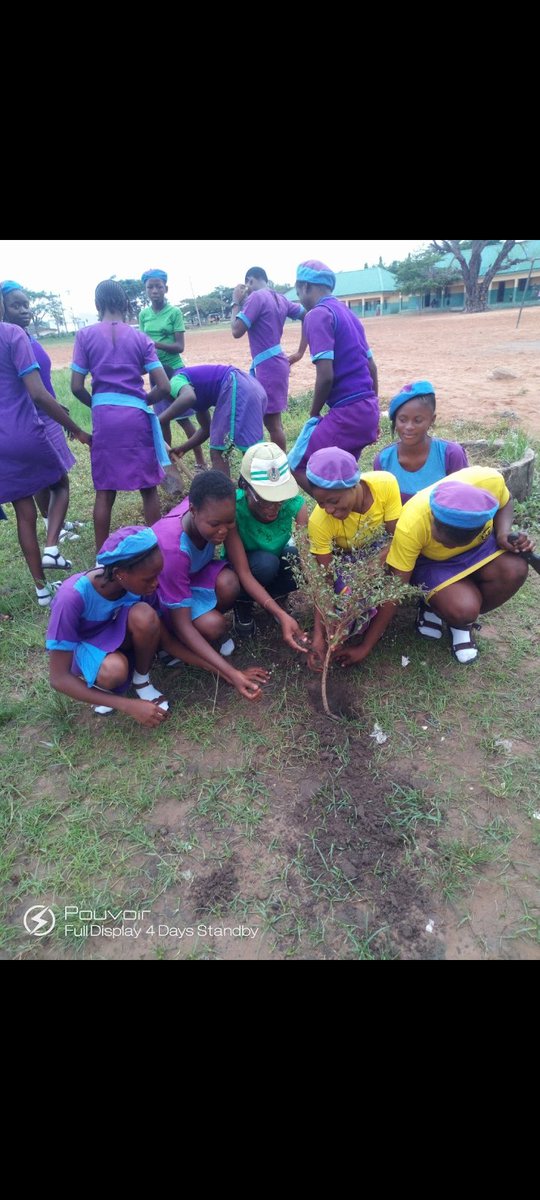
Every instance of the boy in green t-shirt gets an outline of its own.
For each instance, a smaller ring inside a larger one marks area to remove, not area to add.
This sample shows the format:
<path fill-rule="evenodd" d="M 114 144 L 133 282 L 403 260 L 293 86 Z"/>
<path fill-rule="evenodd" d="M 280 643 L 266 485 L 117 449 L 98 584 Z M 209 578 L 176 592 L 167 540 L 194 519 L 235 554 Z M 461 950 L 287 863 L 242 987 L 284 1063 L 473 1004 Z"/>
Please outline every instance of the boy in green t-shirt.
<path fill-rule="evenodd" d="M 139 327 L 154 342 L 158 357 L 169 379 L 184 365 L 182 355 L 185 344 L 185 326 L 183 314 L 180 309 L 171 305 L 165 297 L 168 290 L 167 273 L 159 269 L 143 272 L 142 278 L 149 303 L 139 314 Z M 178 421 L 188 438 L 194 435 L 197 430 L 189 418 L 195 413 L 191 410 Z M 198 467 L 206 468 L 206 463 L 200 446 L 193 449 Z M 169 422 L 161 426 L 166 443 L 171 444 L 171 429 Z M 162 401 L 153 407 L 157 416 L 169 405 Z"/>
<path fill-rule="evenodd" d="M 306 527 L 308 520 L 307 506 L 290 471 L 286 455 L 276 443 L 264 442 L 250 447 L 243 457 L 236 499 L 236 521 L 238 531 L 246 552 L 251 572 L 273 598 L 287 594 L 298 587 L 290 567 L 290 559 L 298 555 L 295 547 L 289 544 L 294 524 Z M 243 593 L 234 606 L 234 629 L 239 636 L 252 637 L 256 630 L 253 614 L 253 601 Z"/>

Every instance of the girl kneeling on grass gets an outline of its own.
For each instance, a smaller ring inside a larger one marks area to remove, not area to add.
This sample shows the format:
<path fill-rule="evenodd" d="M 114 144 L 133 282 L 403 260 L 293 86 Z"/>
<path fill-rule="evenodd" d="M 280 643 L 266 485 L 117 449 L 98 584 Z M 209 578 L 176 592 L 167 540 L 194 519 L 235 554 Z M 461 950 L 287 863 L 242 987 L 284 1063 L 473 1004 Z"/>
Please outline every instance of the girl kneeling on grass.
<path fill-rule="evenodd" d="M 503 477 L 497 470 L 481 467 L 470 467 L 451 474 L 432 487 L 422 490 L 404 505 L 387 558 L 387 565 L 406 582 L 423 586 L 428 600 L 420 602 L 416 624 L 418 632 L 424 636 L 440 639 L 443 631 L 443 620 L 447 622 L 453 658 L 463 664 L 473 661 L 479 653 L 471 635 L 480 612 L 492 611 L 506 602 L 524 583 L 528 570 L 524 555 L 533 549 L 533 544 L 525 533 L 520 533 L 514 543 L 509 540 L 513 514 L 513 503 Z"/>
<path fill-rule="evenodd" d="M 156 595 L 157 580 L 163 562 L 155 534 L 147 528 L 124 527 L 109 537 L 97 557 L 99 566 L 88 572 L 73 575 L 62 584 L 53 601 L 45 646 L 50 653 L 50 681 L 53 688 L 75 699 L 91 704 L 98 715 L 107 715 L 115 709 L 125 712 L 143 725 L 155 727 L 165 719 L 169 703 L 149 682 L 149 670 L 160 643 L 161 628 Z M 131 682 L 138 694 L 138 699 L 129 699 L 124 694 Z M 106 707 L 100 703 L 104 691 L 109 693 Z"/>
<path fill-rule="evenodd" d="M 323 569 L 327 570 L 331 567 L 334 550 L 342 551 L 350 558 L 362 554 L 362 531 L 370 532 L 377 527 L 383 527 L 388 534 L 392 534 L 402 509 L 398 485 L 394 476 L 387 472 L 368 472 L 360 474 L 357 462 L 353 455 L 335 446 L 315 451 L 308 460 L 306 471 L 312 494 L 317 502 L 308 522 L 310 549 Z M 381 637 L 393 616 L 394 604 L 388 603 L 372 611 L 360 629 L 351 628 L 349 636 L 367 631 L 362 644 L 336 651 L 336 659 L 344 667 L 363 660 Z M 316 607 L 314 617 L 314 630 L 311 650 L 308 657 L 308 664 L 312 670 L 321 670 L 326 651 L 325 635 L 320 612 Z M 338 595 L 344 588 L 343 580 L 338 577 L 334 590 Z"/>
<path fill-rule="evenodd" d="M 158 585 L 158 594 L 165 623 L 188 648 L 206 662 L 211 670 L 221 672 L 246 699 L 258 698 L 261 689 L 253 679 L 246 678 L 247 672 L 234 670 L 208 643 L 223 638 L 227 627 L 224 613 L 232 607 L 241 590 L 272 614 L 281 627 L 283 640 L 296 651 L 307 652 L 307 638 L 292 617 L 285 613 L 253 576 L 236 526 L 235 487 L 223 472 L 212 470 L 201 474 L 192 483 L 189 496 L 153 526 L 165 561 Z M 228 559 L 214 560 L 214 549 L 224 543 Z M 230 654 L 235 646 L 230 641 L 222 646 L 222 653 Z"/>

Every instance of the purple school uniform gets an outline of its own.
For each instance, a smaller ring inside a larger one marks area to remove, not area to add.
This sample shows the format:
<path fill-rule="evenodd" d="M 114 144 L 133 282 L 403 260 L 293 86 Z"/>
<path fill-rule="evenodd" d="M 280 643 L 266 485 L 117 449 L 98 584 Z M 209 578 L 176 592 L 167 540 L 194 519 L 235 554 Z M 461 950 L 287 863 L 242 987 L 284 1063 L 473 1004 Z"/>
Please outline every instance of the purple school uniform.
<path fill-rule="evenodd" d="M 377 439 L 379 408 L 368 364 L 368 347 L 363 326 L 356 316 L 334 296 L 327 296 L 320 300 L 304 319 L 304 329 L 313 363 L 326 359 L 332 360 L 334 373 L 332 389 L 327 402 L 329 410 L 319 421 L 310 438 L 307 450 L 298 466 L 304 469 L 309 457 L 318 450 L 335 445 L 349 452 L 358 459 L 363 448 Z"/>
<path fill-rule="evenodd" d="M 258 380 L 238 368 L 227 365 L 204 365 L 185 367 L 177 374 L 185 376 L 196 394 L 196 401 L 192 404 L 196 413 L 215 407 L 210 427 L 210 446 L 215 449 L 224 450 L 233 445 L 242 451 L 264 439 L 263 417 L 267 407 L 266 393 Z"/>
<path fill-rule="evenodd" d="M 301 304 L 287 300 L 284 296 L 267 288 L 254 291 L 249 295 L 237 317 L 247 326 L 249 344 L 253 360 L 251 370 L 265 390 L 268 399 L 267 414 L 287 410 L 288 396 L 288 385 L 290 370 L 288 359 L 280 345 L 280 341 L 286 319 L 300 320 L 306 312 Z"/>
<path fill-rule="evenodd" d="M 39 412 L 48 437 L 62 461 L 66 472 L 70 470 L 77 461 L 69 447 L 63 427 L 55 420 L 43 412 Z M 56 399 L 56 394 L 52 385 L 51 374 L 51 359 L 42 345 L 35 339 L 30 336 L 31 349 L 39 366 L 43 383 L 48 392 Z"/>
<path fill-rule="evenodd" d="M 217 599 L 215 589 L 216 579 L 222 569 L 229 565 L 227 560 L 214 560 L 215 546 L 208 541 L 202 549 L 196 547 L 182 527 L 182 518 L 189 509 L 189 499 L 188 497 L 152 526 L 165 562 L 158 581 L 158 595 L 163 617 L 168 626 L 172 628 L 168 613 L 171 609 L 189 607 L 193 620 L 216 607 Z"/>
<path fill-rule="evenodd" d="M 151 412 L 111 402 L 92 407 L 92 434 L 91 461 L 93 482 L 96 490 L 132 491 L 155 486 L 164 478 L 164 472 L 157 459 L 151 423 Z M 131 397 L 147 403 L 141 375 L 160 366 L 154 344 L 144 333 L 124 323 L 100 322 L 78 331 L 74 345 L 72 369 L 83 375 L 92 374 L 92 400 L 101 395 Z"/>
<path fill-rule="evenodd" d="M 159 611 L 156 591 L 144 597 L 128 592 L 114 600 L 106 599 L 95 589 L 87 573 L 78 573 L 65 580 L 54 597 L 46 637 L 46 650 L 72 651 L 73 657 L 70 672 L 75 675 L 82 675 L 89 687 L 94 684 L 105 656 L 122 647 L 126 637 L 129 609 L 138 603 L 144 602 Z M 122 692 L 129 685 L 125 684 L 122 688 L 113 690 Z M 134 665 L 130 659 L 131 671 Z"/>
<path fill-rule="evenodd" d="M 39 367 L 26 332 L 16 326 L 0 322 L 0 502 L 12 501 L 27 497 L 59 480 L 64 473 L 64 467 L 59 455 L 47 436 L 44 425 L 22 381 L 23 376 Z"/>
<path fill-rule="evenodd" d="M 387 471 L 394 475 L 398 482 L 402 501 L 404 503 L 424 488 L 437 482 L 444 477 L 469 465 L 466 453 L 460 444 L 432 437 L 427 460 L 419 470 L 412 472 L 405 470 L 399 462 L 398 443 L 393 443 L 378 453 L 374 459 L 373 470 Z"/>

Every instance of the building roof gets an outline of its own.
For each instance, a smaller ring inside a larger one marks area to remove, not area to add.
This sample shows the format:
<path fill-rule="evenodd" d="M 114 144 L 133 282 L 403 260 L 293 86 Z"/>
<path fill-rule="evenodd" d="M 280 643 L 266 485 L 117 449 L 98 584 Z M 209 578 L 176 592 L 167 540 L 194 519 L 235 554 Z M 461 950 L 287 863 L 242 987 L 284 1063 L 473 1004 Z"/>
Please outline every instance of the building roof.
<path fill-rule="evenodd" d="M 361 295 L 378 295 L 396 292 L 396 283 L 394 275 L 384 267 L 373 267 L 357 271 L 344 271 L 336 273 L 336 286 L 333 293 L 337 298 Z M 286 292 L 287 299 L 297 300 L 295 287 Z"/>
<path fill-rule="evenodd" d="M 384 267 L 373 267 L 358 271 L 344 271 L 336 273 L 336 286 L 333 294 L 338 298 L 372 295 L 395 294 L 399 291 L 394 275 Z M 540 266 L 540 241 L 524 241 L 514 247 L 509 256 L 523 261 L 523 268 L 517 263 L 510 267 L 499 268 L 496 275 L 512 275 L 529 269 L 531 257 L 535 260 L 535 270 Z M 487 271 L 493 263 L 503 244 L 502 241 L 485 248 L 482 254 L 482 268 L 481 275 Z M 442 268 L 458 265 L 454 255 L 450 253 L 442 257 L 438 265 Z M 291 288 L 286 294 L 287 298 L 293 300 L 297 299 L 295 288 Z M 471 251 L 466 249 L 463 254 L 467 262 L 470 257 Z"/>
<path fill-rule="evenodd" d="M 517 263 L 510 267 L 502 267 L 498 269 L 497 275 L 514 275 L 517 271 L 528 270 L 531 258 L 539 260 L 537 266 L 540 266 L 540 241 L 524 241 L 516 245 L 510 252 L 509 257 L 523 260 L 523 269 Z M 480 277 L 491 267 L 504 243 L 500 240 L 497 244 L 485 247 L 482 253 L 482 263 Z M 458 262 L 451 253 L 444 256 L 438 265 L 442 268 L 447 268 Z M 463 256 L 468 263 L 471 255 L 471 250 L 464 250 Z"/>

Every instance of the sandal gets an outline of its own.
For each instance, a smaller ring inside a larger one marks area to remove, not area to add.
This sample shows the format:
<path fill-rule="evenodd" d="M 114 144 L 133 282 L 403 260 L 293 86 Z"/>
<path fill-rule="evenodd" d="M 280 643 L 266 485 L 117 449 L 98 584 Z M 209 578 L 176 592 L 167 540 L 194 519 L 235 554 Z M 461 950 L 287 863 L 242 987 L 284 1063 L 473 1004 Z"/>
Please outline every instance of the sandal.
<path fill-rule="evenodd" d="M 46 550 L 42 557 L 41 564 L 44 569 L 52 569 L 69 570 L 72 566 L 72 562 L 64 557 L 57 549 L 54 553 L 50 550 Z"/>
<path fill-rule="evenodd" d="M 478 623 L 474 623 L 464 628 L 448 626 L 448 631 L 452 655 L 461 665 L 466 665 L 471 662 L 475 661 L 478 655 L 478 648 L 475 643 L 472 636 L 474 630 L 478 630 L 482 627 Z M 455 644 L 453 636 L 454 633 L 461 633 L 466 636 Z M 459 657 L 462 652 L 465 652 L 466 658 Z"/>
<path fill-rule="evenodd" d="M 442 619 L 436 615 L 422 599 L 418 604 L 417 613 L 415 621 L 415 628 L 422 636 L 434 639 L 439 639 L 442 637 L 443 627 Z"/>
<path fill-rule="evenodd" d="M 132 686 L 137 693 L 139 699 L 150 701 L 165 711 L 169 711 L 169 703 L 166 697 L 155 689 L 151 683 L 149 677 L 137 684 L 132 681 Z M 146 696 L 142 694 L 147 688 L 153 694 Z"/>

